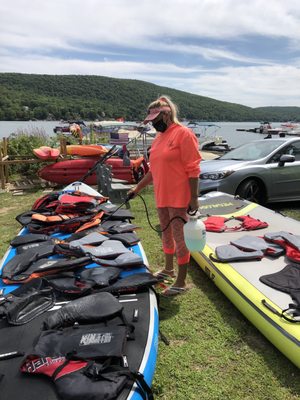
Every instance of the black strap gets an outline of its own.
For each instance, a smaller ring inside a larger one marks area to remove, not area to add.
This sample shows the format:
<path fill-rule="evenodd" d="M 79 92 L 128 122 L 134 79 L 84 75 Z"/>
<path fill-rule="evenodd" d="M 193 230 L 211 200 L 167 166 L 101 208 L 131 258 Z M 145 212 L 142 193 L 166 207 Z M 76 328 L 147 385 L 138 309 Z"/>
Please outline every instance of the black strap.
<path fill-rule="evenodd" d="M 163 342 L 165 345 L 170 345 L 170 343 L 168 339 L 165 335 L 165 333 L 164 335 L 160 329 L 159 330 L 159 334 L 160 338 Z"/>
<path fill-rule="evenodd" d="M 299 311 L 300 311 L 299 307 L 294 304 L 289 304 L 289 306 L 288 308 L 283 310 L 282 313 L 282 317 L 289 322 L 294 323 L 300 323 L 300 319 L 298 320 L 291 318 L 284 313 L 286 313 L 293 310 L 297 311 L 297 315 L 296 312 L 292 313 L 293 318 L 295 315 L 299 316 Z"/>
<path fill-rule="evenodd" d="M 154 400 L 154 398 L 152 390 L 145 380 L 144 377 L 144 375 L 137 371 L 138 372 L 131 372 L 131 374 L 136 381 L 141 390 L 141 393 L 140 393 L 143 398 L 143 400 Z"/>
<path fill-rule="evenodd" d="M 268 310 L 272 312 L 276 315 L 284 319 L 289 322 L 294 323 L 298 323 L 300 322 L 300 318 L 299 320 L 297 320 L 286 315 L 287 312 L 294 310 L 298 312 L 298 317 L 299 315 L 300 309 L 297 305 L 293 304 L 289 304 L 289 307 L 285 309 L 280 312 L 278 311 L 272 306 L 264 299 L 263 298 L 262 303 Z M 292 316 L 295 316 L 296 313 L 293 313 Z"/>
<path fill-rule="evenodd" d="M 227 263 L 230 261 L 224 260 L 224 261 L 214 257 L 213 253 L 210 253 L 209 256 L 210 260 L 215 261 L 213 262 L 223 263 Z"/>
<path fill-rule="evenodd" d="M 59 373 L 64 369 L 67 364 L 69 364 L 70 360 L 66 359 L 64 363 L 57 368 L 53 373 L 51 377 L 54 382 L 56 378 L 56 377 L 58 374 Z"/>

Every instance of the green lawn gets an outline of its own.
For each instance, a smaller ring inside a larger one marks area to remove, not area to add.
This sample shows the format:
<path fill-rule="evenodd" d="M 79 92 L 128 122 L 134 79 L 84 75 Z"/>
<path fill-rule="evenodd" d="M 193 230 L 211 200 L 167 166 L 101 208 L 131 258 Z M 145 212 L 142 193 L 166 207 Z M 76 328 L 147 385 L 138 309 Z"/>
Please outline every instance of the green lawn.
<path fill-rule="evenodd" d="M 191 288 L 185 295 L 171 299 L 161 298 L 160 307 L 161 330 L 171 343 L 168 347 L 160 340 L 158 362 L 153 387 L 155 398 L 167 400 L 173 399 L 180 400 L 194 399 L 199 400 L 239 399 L 246 400 L 289 400 L 300 399 L 300 379 L 299 370 L 292 364 L 251 325 L 214 285 L 194 262 L 191 262 L 188 283 Z M 20 227 L 14 219 L 16 215 L 30 208 L 33 202 L 42 192 L 36 192 L 14 197 L 10 194 L 1 194 L 0 225 L 1 242 L 0 251 L 2 256 L 10 241 L 17 233 Z M 163 266 L 163 257 L 159 235 L 148 227 L 142 202 L 137 198 L 131 202 L 131 209 L 136 218 L 135 222 L 142 227 L 138 232 L 148 257 L 151 268 L 155 270 Z M 158 221 L 154 205 L 152 192 L 148 189 L 143 195 L 148 206 L 152 224 L 157 225 Z M 275 207 L 300 220 L 300 210 L 283 204 Z"/>

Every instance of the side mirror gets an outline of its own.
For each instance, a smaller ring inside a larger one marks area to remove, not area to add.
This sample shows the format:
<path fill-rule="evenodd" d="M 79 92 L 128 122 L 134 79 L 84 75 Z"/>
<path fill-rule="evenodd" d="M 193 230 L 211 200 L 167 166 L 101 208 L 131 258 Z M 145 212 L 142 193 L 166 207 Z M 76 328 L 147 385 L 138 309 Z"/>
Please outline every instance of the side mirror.
<path fill-rule="evenodd" d="M 278 166 L 282 167 L 287 162 L 293 162 L 295 161 L 295 157 L 294 155 L 284 154 L 280 157 L 279 161 Z"/>

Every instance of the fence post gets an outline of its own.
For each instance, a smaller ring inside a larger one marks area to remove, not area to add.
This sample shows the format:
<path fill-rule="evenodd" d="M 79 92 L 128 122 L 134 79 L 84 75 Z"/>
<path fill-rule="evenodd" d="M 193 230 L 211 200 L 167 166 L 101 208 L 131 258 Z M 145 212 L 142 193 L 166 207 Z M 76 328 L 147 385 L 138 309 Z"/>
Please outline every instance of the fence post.
<path fill-rule="evenodd" d="M 5 180 L 4 167 L 2 154 L 4 146 L 4 141 L 3 139 L 0 148 L 0 166 L 1 164 L 0 171 L 1 187 L 1 189 L 5 190 Z"/>
<path fill-rule="evenodd" d="M 61 137 L 60 140 L 60 150 L 61 154 L 65 156 L 66 154 L 67 156 L 66 140 L 65 138 Z"/>
<path fill-rule="evenodd" d="M 4 159 L 8 159 L 8 140 L 7 138 L 3 138 L 3 155 Z M 5 180 L 7 184 L 9 181 L 9 167 L 7 164 L 3 166 L 3 171 L 5 176 Z"/>

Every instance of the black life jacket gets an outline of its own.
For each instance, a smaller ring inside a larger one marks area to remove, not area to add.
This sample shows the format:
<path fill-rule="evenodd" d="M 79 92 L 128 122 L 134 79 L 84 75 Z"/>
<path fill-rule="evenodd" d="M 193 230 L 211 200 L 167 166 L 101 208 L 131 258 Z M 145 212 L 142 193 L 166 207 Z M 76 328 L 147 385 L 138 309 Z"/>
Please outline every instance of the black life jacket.
<path fill-rule="evenodd" d="M 55 300 L 55 296 L 51 287 L 41 278 L 37 278 L 21 286 L 3 297 L 3 298 L 0 302 L 0 317 L 6 318 L 8 323 L 14 325 L 21 325 L 27 323 L 51 308 L 54 304 Z"/>
<path fill-rule="evenodd" d="M 20 370 L 25 373 L 36 374 L 44 374 L 52 379 L 61 398 L 67 400 L 89 399 L 94 400 L 107 400 L 117 398 L 126 384 L 136 381 L 141 390 L 142 397 L 149 400 L 153 399 L 152 391 L 140 373 L 129 370 L 126 355 L 126 343 L 132 328 L 127 322 L 123 314 L 123 309 L 119 302 L 109 293 L 100 293 L 96 296 L 102 301 L 100 310 L 99 304 L 94 306 L 94 302 L 89 303 L 90 320 L 81 304 L 76 310 L 77 317 L 71 322 L 79 321 L 79 325 L 70 326 L 62 329 L 48 329 L 42 332 L 33 348 L 23 361 Z M 80 325 L 81 317 L 85 325 Z M 70 320 L 67 315 L 65 322 Z M 82 308 L 84 315 L 80 315 Z"/>
<path fill-rule="evenodd" d="M 259 279 L 261 282 L 277 290 L 281 291 L 290 295 L 294 302 L 293 304 L 289 304 L 288 308 L 282 311 L 280 315 L 282 317 L 290 322 L 300 322 L 300 264 L 289 264 L 284 267 L 281 271 L 275 273 L 262 276 Z M 294 317 L 298 317 L 297 319 L 291 318 L 289 314 Z"/>

